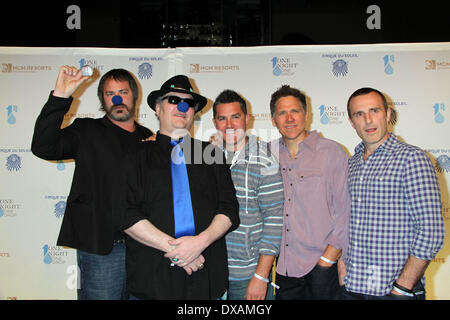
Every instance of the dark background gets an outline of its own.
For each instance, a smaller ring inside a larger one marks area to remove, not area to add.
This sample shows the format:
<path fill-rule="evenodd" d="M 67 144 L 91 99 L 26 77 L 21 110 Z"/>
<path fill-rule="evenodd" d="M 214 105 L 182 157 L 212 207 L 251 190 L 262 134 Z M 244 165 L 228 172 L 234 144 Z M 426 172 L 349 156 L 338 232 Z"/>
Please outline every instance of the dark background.
<path fill-rule="evenodd" d="M 18 1 L 11 0 L 2 3 L 0 46 L 98 47 L 137 48 L 153 48 L 191 46 L 248 46 L 271 45 L 395 43 L 416 42 L 443 42 L 450 41 L 450 16 L 449 1 L 428 0 L 419 2 L 399 1 L 371 1 L 359 0 L 339 1 L 301 0 L 295 1 L 279 0 L 146 0 L 76 1 L 41 2 L 23 3 Z M 377 4 L 381 10 L 381 30 L 369 30 L 366 26 L 366 21 L 371 14 L 366 13 L 367 6 Z M 69 30 L 65 24 L 71 14 L 66 13 L 67 6 L 77 4 L 81 10 L 81 30 Z"/>

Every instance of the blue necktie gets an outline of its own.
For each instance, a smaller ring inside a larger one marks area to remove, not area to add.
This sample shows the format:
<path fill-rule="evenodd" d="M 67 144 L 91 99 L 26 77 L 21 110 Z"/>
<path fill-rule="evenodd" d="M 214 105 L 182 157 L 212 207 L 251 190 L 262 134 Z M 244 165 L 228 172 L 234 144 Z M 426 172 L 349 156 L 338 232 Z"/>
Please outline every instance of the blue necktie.
<path fill-rule="evenodd" d="M 178 238 L 184 236 L 191 236 L 195 235 L 195 226 L 192 206 L 188 176 L 185 162 L 183 152 L 179 144 L 183 139 L 178 140 L 173 140 L 169 143 L 174 147 L 171 154 L 171 173 L 173 197 L 174 216 L 175 226 L 175 237 Z"/>

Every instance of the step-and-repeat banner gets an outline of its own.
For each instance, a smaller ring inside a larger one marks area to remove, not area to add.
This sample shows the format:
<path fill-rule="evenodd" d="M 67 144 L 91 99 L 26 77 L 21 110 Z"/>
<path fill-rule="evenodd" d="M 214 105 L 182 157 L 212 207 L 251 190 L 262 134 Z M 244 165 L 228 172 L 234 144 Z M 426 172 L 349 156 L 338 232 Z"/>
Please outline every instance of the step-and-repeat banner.
<path fill-rule="evenodd" d="M 56 241 L 64 212 L 74 169 L 74 161 L 45 161 L 34 156 L 30 149 L 35 120 L 54 86 L 60 65 L 72 65 L 78 67 L 88 64 L 96 68 L 96 75 L 74 94 L 74 103 L 65 117 L 63 126 L 70 124 L 76 117 L 102 117 L 96 91 L 100 76 L 112 68 L 124 68 L 132 72 L 140 84 L 142 94 L 137 121 L 155 131 L 159 128 L 154 112 L 146 105 L 146 95 L 157 88 L 172 75 L 185 74 L 193 79 L 200 93 L 210 99 L 207 107 L 196 116 L 192 135 L 206 141 L 215 132 L 212 120 L 212 102 L 223 89 L 235 89 L 248 101 L 251 120 L 249 131 L 268 141 L 278 138 L 279 134 L 270 119 L 269 102 L 271 94 L 284 83 L 298 88 L 306 94 L 310 116 L 309 129 L 316 130 L 324 136 L 339 142 L 351 157 L 360 140 L 349 123 L 346 112 L 346 103 L 349 96 L 356 89 L 367 86 L 376 88 L 385 93 L 391 105 L 398 113 L 398 120 L 392 129 L 401 139 L 426 151 L 435 166 L 441 189 L 445 226 L 449 231 L 450 209 L 449 193 L 450 179 L 450 43 L 429 43 L 425 44 L 391 44 L 347 46 L 293 46 L 271 47 L 145 49 L 63 48 L 0 48 L 0 299 L 75 299 L 77 284 L 76 254 L 74 249 L 57 246 Z M 444 247 L 430 264 L 426 272 L 428 299 L 450 299 L 450 236 L 447 235 Z"/>

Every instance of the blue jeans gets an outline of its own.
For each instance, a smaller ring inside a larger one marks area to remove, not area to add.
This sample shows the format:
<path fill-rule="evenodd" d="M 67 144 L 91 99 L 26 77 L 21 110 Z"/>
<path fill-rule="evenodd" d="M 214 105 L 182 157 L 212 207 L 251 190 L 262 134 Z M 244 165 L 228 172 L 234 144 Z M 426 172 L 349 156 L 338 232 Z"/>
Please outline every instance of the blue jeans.
<path fill-rule="evenodd" d="M 120 300 L 128 298 L 126 291 L 126 282 L 125 259 L 126 247 L 125 243 L 115 243 L 110 254 L 104 255 L 91 254 L 77 249 L 77 258 L 79 269 L 79 278 L 80 288 L 78 288 L 78 300 Z"/>
<path fill-rule="evenodd" d="M 248 280 L 231 280 L 229 281 L 228 294 L 228 300 L 245 300 L 246 290 L 247 290 L 250 279 Z M 269 282 L 267 290 L 266 299 L 267 300 L 274 300 L 275 298 L 273 288 Z M 271 275 L 269 278 L 270 282 L 271 280 Z"/>

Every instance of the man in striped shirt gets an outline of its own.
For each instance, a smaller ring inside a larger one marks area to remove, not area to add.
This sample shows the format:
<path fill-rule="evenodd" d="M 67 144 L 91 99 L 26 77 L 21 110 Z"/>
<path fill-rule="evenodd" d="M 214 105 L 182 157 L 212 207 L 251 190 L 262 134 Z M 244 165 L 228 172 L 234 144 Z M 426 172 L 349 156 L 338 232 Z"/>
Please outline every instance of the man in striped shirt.
<path fill-rule="evenodd" d="M 430 261 L 442 247 L 445 235 L 439 186 L 431 161 L 423 151 L 416 147 L 399 141 L 395 135 L 388 132 L 388 124 L 393 114 L 381 92 L 372 88 L 361 88 L 354 92 L 348 100 L 347 108 L 350 122 L 362 141 L 355 149 L 355 153 L 349 162 L 349 188 L 351 195 L 351 209 L 349 245 L 345 261 L 346 269 L 344 299 L 425 299 L 424 273 Z"/>
<path fill-rule="evenodd" d="M 227 162 L 231 164 L 230 168 L 240 207 L 239 213 L 241 222 L 239 228 L 226 236 L 229 268 L 229 282 L 228 299 L 233 300 L 256 300 L 273 299 L 273 289 L 270 285 L 270 272 L 275 258 L 279 252 L 283 224 L 282 220 L 284 200 L 283 183 L 277 160 L 272 155 L 268 144 L 258 140 L 256 136 L 246 134 L 246 130 L 249 120 L 245 100 L 233 90 L 224 90 L 216 99 L 213 106 L 214 124 L 218 131 L 219 143 L 226 153 Z"/>

